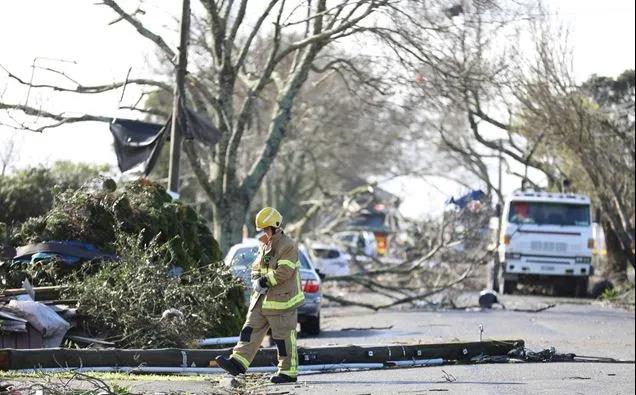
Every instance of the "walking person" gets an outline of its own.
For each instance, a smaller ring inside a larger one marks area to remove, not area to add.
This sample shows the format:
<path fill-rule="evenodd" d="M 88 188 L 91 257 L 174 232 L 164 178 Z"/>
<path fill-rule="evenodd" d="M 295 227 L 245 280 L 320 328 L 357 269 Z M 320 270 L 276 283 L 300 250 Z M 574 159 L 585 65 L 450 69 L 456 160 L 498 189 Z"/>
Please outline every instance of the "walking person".
<path fill-rule="evenodd" d="M 271 328 L 272 338 L 277 347 L 278 357 L 278 372 L 269 379 L 275 384 L 297 382 L 298 361 L 296 337 L 297 309 L 304 303 L 304 294 L 301 286 L 299 257 L 297 243 L 285 234 L 281 228 L 283 218 L 275 208 L 265 207 L 257 213 L 255 220 L 259 242 L 259 252 L 252 266 L 251 278 L 253 291 L 250 300 L 250 304 L 245 323 L 240 333 L 240 338 L 230 357 L 218 356 L 214 359 L 218 365 L 232 375 L 242 374 L 246 372 L 263 340 L 267 332 Z"/>

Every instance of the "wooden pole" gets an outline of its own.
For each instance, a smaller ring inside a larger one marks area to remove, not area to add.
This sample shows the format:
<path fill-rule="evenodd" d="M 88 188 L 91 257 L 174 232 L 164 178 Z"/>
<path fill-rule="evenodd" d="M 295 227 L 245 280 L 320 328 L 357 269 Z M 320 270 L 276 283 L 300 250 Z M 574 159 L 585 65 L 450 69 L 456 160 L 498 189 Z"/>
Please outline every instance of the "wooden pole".
<path fill-rule="evenodd" d="M 182 13 L 180 31 L 180 36 L 179 55 L 176 70 L 176 81 L 174 90 L 173 105 L 171 128 L 171 135 L 168 190 L 178 194 L 179 188 L 179 168 L 181 149 L 182 135 L 181 126 L 179 121 L 181 104 L 185 104 L 185 81 L 187 66 L 187 53 L 190 22 L 190 0 L 183 0 L 182 7 Z"/>
<path fill-rule="evenodd" d="M 26 350 L 14 349 L 0 349 L 0 370 L 69 367 L 108 367 L 112 366 L 133 367 L 142 365 L 150 367 L 178 367 L 183 366 L 208 367 L 217 355 L 230 356 L 232 348 L 216 349 L 154 349 L 150 350 L 138 349 L 33 349 Z M 310 365 L 356 363 L 385 363 L 391 361 L 407 361 L 438 358 L 454 362 L 469 362 L 473 358 L 481 356 L 505 356 L 511 350 L 524 347 L 524 340 L 503 340 L 463 343 L 391 345 L 363 346 L 303 347 L 298 348 L 299 365 Z M 251 366 L 256 367 L 273 366 L 277 364 L 276 348 L 262 348 L 258 352 Z"/>

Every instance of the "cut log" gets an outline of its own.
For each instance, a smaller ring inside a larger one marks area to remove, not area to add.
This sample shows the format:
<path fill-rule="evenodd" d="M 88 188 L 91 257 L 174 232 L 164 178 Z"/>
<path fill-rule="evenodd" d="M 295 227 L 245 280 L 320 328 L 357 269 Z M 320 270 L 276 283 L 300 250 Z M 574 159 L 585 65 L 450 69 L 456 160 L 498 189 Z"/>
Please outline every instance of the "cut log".
<path fill-rule="evenodd" d="M 42 287 L 34 287 L 33 290 L 35 293 L 35 301 L 52 300 L 59 299 L 61 292 L 65 290 L 66 287 L 62 286 L 44 286 Z M 23 288 L 15 288 L 13 289 L 6 289 L 0 293 L 0 298 L 6 298 L 24 294 L 27 294 L 27 290 Z"/>
<path fill-rule="evenodd" d="M 164 367 L 195 366 L 200 367 L 217 366 L 212 361 L 218 355 L 230 356 L 232 348 L 215 350 L 191 349 L 156 349 L 148 350 L 138 349 L 134 350 L 128 349 L 31 349 L 27 350 L 11 349 L 0 350 L 0 370 L 67 367 L 97 367 L 120 366 L 133 367 L 142 365 L 147 366 Z M 476 357 L 507 355 L 510 350 L 524 347 L 524 340 L 488 341 L 464 343 L 389 345 L 362 346 L 300 347 L 298 351 L 299 365 L 306 365 L 357 363 L 385 363 L 391 361 L 406 361 L 441 358 L 448 361 L 467 362 Z M 272 366 L 277 364 L 276 348 L 264 348 L 259 350 L 251 366 Z"/>

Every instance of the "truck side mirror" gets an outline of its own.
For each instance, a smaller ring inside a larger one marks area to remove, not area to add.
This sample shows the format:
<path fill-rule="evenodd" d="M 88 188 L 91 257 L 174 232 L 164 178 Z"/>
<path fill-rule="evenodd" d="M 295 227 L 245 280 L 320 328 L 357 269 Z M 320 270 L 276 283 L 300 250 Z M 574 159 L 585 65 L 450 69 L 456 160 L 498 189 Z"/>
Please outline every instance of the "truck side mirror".
<path fill-rule="evenodd" d="M 596 208 L 593 220 L 594 223 L 600 223 L 602 215 L 602 212 L 600 208 Z"/>
<path fill-rule="evenodd" d="M 500 203 L 497 203 L 495 207 L 495 216 L 498 218 L 500 218 L 502 214 L 502 208 Z"/>

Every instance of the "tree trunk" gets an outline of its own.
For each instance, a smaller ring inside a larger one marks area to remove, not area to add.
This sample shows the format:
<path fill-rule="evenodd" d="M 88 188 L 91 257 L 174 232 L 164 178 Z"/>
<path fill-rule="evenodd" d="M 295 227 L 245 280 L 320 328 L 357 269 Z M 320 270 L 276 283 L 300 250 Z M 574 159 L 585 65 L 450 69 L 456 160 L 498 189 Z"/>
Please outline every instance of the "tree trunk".
<path fill-rule="evenodd" d="M 606 242 L 607 258 L 607 269 L 605 274 L 612 280 L 620 282 L 626 280 L 627 276 L 627 263 L 629 259 L 615 231 L 607 219 L 602 222 Z"/>
<path fill-rule="evenodd" d="M 222 254 L 226 254 L 232 246 L 242 241 L 242 230 L 248 213 L 249 205 L 246 200 L 233 194 L 227 194 L 219 204 L 214 204 L 214 234 L 218 241 Z"/>

